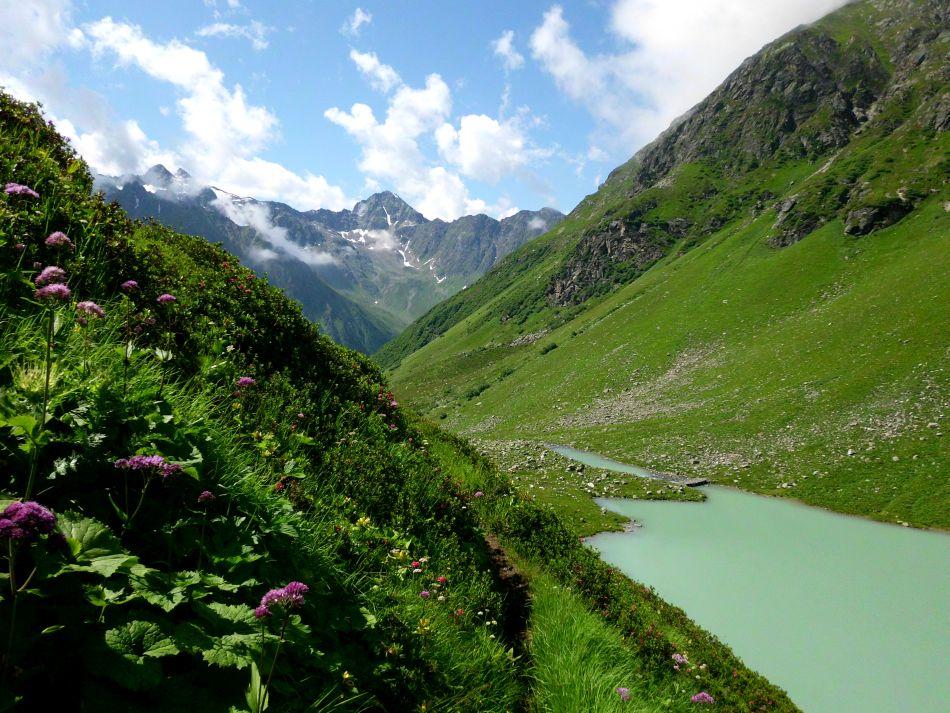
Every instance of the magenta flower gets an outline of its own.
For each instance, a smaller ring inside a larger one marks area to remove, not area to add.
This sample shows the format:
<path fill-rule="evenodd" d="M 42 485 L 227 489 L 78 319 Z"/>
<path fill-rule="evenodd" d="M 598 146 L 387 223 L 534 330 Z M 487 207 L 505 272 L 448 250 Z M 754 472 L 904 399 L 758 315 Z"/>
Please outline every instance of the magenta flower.
<path fill-rule="evenodd" d="M 120 285 L 120 289 L 126 292 L 132 292 L 138 290 L 139 286 L 137 280 L 127 280 Z"/>
<path fill-rule="evenodd" d="M 82 301 L 76 304 L 77 311 L 91 316 L 95 316 L 101 318 L 105 318 L 105 312 L 99 305 L 91 301 Z"/>
<path fill-rule="evenodd" d="M 36 539 L 41 535 L 53 533 L 55 526 L 55 515 L 48 509 L 34 501 L 16 501 L 8 505 L 0 516 L 0 538 L 29 541 Z"/>
<path fill-rule="evenodd" d="M 178 298 L 168 293 L 164 293 L 157 298 L 157 302 L 160 304 L 164 304 L 176 302 Z"/>
<path fill-rule="evenodd" d="M 699 704 L 714 704 L 715 702 L 714 698 L 708 693 L 704 691 L 702 691 L 690 697 L 691 702 Z"/>
<path fill-rule="evenodd" d="M 24 196 L 32 198 L 39 198 L 39 194 L 35 191 L 27 186 L 16 183 L 10 182 L 5 185 L 4 193 L 8 195 L 19 196 Z"/>
<path fill-rule="evenodd" d="M 444 576 L 440 576 L 436 578 L 436 582 L 440 584 L 440 585 L 444 585 L 448 582 L 447 577 Z"/>
<path fill-rule="evenodd" d="M 215 500 L 215 495 L 206 489 L 199 494 L 197 499 L 198 503 L 206 503 L 211 502 Z"/>
<path fill-rule="evenodd" d="M 45 244 L 50 247 L 66 247 L 73 248 L 73 243 L 66 235 L 66 234 L 60 231 L 55 231 L 46 238 Z"/>
<path fill-rule="evenodd" d="M 674 662 L 679 665 L 687 664 L 688 660 L 686 656 L 679 653 L 675 653 L 671 656 Z"/>
<path fill-rule="evenodd" d="M 246 376 L 242 376 L 236 380 L 236 386 L 240 388 L 246 388 L 252 386 L 256 384 L 256 380 L 254 378 Z"/>
<path fill-rule="evenodd" d="M 615 690 L 620 697 L 623 702 L 628 702 L 631 697 L 630 689 L 626 687 L 617 687 Z"/>
<path fill-rule="evenodd" d="M 61 283 L 66 281 L 67 277 L 65 271 L 61 268 L 57 266 L 46 266 L 34 279 L 34 283 L 38 288 L 51 283 Z"/>
<path fill-rule="evenodd" d="M 19 242 L 14 245 L 14 248 L 17 250 L 22 251 L 26 249 L 26 246 L 23 242 Z"/>
<path fill-rule="evenodd" d="M 159 476 L 166 478 L 183 470 L 179 464 L 167 462 L 163 456 L 159 455 L 136 455 L 131 457 L 116 460 L 114 464 L 116 468 L 123 470 L 141 472 L 147 476 Z"/>
<path fill-rule="evenodd" d="M 38 300 L 56 300 L 65 301 L 70 298 L 71 292 L 67 285 L 60 283 L 52 283 L 44 286 L 34 291 L 34 297 Z"/>
<path fill-rule="evenodd" d="M 474 497 L 477 498 L 482 498 L 484 495 L 485 494 L 481 491 L 477 491 L 474 493 Z"/>
<path fill-rule="evenodd" d="M 419 595 L 422 599 L 428 599 L 431 595 L 429 591 L 427 590 L 422 590 Z"/>
<path fill-rule="evenodd" d="M 257 618 L 261 618 L 271 615 L 271 607 L 276 606 L 288 609 L 298 608 L 304 604 L 304 595 L 310 590 L 307 585 L 296 581 L 292 581 L 283 587 L 269 590 L 262 598 L 259 606 L 255 609 L 254 613 Z"/>

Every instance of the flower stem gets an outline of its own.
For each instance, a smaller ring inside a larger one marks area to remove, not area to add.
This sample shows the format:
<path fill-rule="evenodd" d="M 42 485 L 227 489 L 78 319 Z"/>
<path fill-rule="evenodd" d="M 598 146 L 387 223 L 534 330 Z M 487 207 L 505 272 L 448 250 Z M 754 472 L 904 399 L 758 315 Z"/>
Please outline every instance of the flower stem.
<path fill-rule="evenodd" d="M 18 600 L 17 593 L 18 593 L 15 578 L 15 552 L 13 540 L 9 538 L 8 543 L 9 577 L 11 593 L 11 615 L 6 650 L 3 661 L 2 674 L 0 674 L 0 683 L 5 682 L 12 653 Z"/>
<path fill-rule="evenodd" d="M 288 611 L 285 615 L 281 628 L 279 639 L 273 656 L 266 683 L 261 689 L 258 709 L 260 709 L 267 697 L 271 680 L 276 666 L 276 662 L 282 642 L 283 642 L 286 628 L 289 621 L 290 615 Z"/>
<path fill-rule="evenodd" d="M 52 360 L 52 346 L 55 311 L 49 308 L 46 336 L 45 377 L 43 401 L 40 421 L 36 437 L 33 440 L 33 447 L 30 472 L 26 489 L 25 499 L 29 499 L 32 494 L 35 479 L 38 467 L 39 449 L 38 442 L 45 429 L 49 400 Z"/>

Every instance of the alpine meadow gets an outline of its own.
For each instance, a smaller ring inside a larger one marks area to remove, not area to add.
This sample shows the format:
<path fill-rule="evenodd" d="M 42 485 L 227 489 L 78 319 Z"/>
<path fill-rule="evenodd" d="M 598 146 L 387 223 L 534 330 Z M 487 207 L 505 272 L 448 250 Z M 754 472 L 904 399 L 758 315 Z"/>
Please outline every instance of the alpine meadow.
<path fill-rule="evenodd" d="M 946 433 L 950 376 L 950 7 L 940 0 L 638 0 L 519 4 L 172 2 L 167 6 L 0 1 L 0 187 L 0 712 L 386 713 L 939 712 L 950 696 L 944 663 L 950 658 L 950 455 Z"/>

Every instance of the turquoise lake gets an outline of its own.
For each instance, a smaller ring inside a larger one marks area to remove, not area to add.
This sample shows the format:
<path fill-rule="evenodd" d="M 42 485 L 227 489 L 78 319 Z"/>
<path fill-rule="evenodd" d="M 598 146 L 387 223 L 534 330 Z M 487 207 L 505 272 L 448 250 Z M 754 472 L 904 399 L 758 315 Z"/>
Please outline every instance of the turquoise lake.
<path fill-rule="evenodd" d="M 728 488 L 708 486 L 706 503 L 602 499 L 598 503 L 643 525 L 626 533 L 602 533 L 586 540 L 606 560 L 636 580 L 654 587 L 661 596 L 685 610 L 691 618 L 725 642 L 751 667 L 786 689 L 803 711 L 821 713 L 939 713 L 950 709 L 950 535 L 914 530 L 836 514 L 784 499 L 764 497 Z M 589 465 L 620 470 L 596 455 L 559 447 L 559 452 Z"/>

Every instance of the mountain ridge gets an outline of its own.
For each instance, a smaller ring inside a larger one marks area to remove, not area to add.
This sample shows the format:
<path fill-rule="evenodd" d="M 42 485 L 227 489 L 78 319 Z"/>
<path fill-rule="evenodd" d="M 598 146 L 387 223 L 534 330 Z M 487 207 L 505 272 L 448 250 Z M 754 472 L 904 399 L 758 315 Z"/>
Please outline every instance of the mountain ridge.
<path fill-rule="evenodd" d="M 177 229 L 197 234 L 222 244 L 301 303 L 307 316 L 320 323 L 335 340 L 370 354 L 415 317 L 475 279 L 503 255 L 560 220 L 562 214 L 552 209 L 522 212 L 499 220 L 486 216 L 465 216 L 452 222 L 428 220 L 393 192 L 382 191 L 357 202 L 352 209 L 300 211 L 284 203 L 243 197 L 210 185 L 199 184 L 183 168 L 173 173 L 159 163 L 140 175 L 96 176 L 96 187 L 110 200 L 116 201 L 136 219 L 156 218 Z"/>
<path fill-rule="evenodd" d="M 863 1 L 786 35 L 746 61 L 710 96 L 626 164 L 552 230 L 511 253 L 466 290 L 434 308 L 376 354 L 401 396 L 430 417 L 480 439 L 570 443 L 628 462 L 725 483 L 893 522 L 946 528 L 945 487 L 930 480 L 950 459 L 937 433 L 949 403 L 945 368 L 947 280 L 950 84 L 950 9 L 935 0 Z"/>

